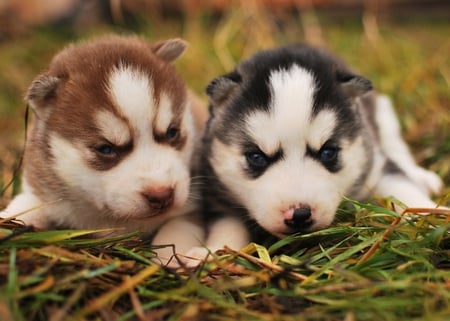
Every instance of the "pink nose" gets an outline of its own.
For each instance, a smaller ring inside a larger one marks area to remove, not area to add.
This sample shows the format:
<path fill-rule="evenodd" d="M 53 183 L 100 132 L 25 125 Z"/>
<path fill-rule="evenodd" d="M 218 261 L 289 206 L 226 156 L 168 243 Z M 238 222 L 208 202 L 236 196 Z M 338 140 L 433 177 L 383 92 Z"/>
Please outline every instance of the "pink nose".
<path fill-rule="evenodd" d="M 142 194 L 149 204 L 151 208 L 157 210 L 161 210 L 165 209 L 169 207 L 173 204 L 174 198 L 174 189 L 170 187 L 157 187 L 153 188 L 149 188 L 145 190 Z"/>
<path fill-rule="evenodd" d="M 313 221 L 311 217 L 312 216 L 311 207 L 304 205 L 299 207 L 290 209 L 283 213 L 285 218 L 284 222 L 286 226 L 295 230 L 298 229 L 307 228 L 312 225 Z"/>

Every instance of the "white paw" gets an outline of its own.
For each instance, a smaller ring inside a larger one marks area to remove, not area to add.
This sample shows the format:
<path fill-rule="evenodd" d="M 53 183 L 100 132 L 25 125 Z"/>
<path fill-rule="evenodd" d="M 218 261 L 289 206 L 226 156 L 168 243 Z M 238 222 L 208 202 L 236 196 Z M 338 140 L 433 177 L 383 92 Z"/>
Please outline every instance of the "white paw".
<path fill-rule="evenodd" d="M 413 168 L 412 168 L 407 171 L 407 175 L 424 189 L 429 194 L 438 194 L 443 187 L 443 183 L 441 178 L 435 173 L 418 166 Z"/>
<path fill-rule="evenodd" d="M 188 267 L 195 267 L 206 261 L 211 258 L 211 253 L 206 247 L 202 247 L 198 246 L 199 247 L 194 247 L 187 251 L 187 253 L 182 256 L 182 260 L 184 264 Z"/>
<path fill-rule="evenodd" d="M 164 247 L 157 249 L 153 250 L 157 256 L 153 259 L 154 262 L 163 266 L 165 266 L 171 268 L 176 268 L 180 266 L 176 258 L 174 253 L 173 248 L 168 246 L 169 247 Z"/>
<path fill-rule="evenodd" d="M 164 266 L 171 269 L 176 269 L 181 267 L 194 268 L 211 258 L 211 252 L 207 248 L 198 246 L 192 248 L 185 253 L 179 254 L 174 254 L 173 249 L 169 247 L 165 247 L 160 249 L 155 249 L 154 252 L 158 255 L 154 260 L 154 262 Z"/>

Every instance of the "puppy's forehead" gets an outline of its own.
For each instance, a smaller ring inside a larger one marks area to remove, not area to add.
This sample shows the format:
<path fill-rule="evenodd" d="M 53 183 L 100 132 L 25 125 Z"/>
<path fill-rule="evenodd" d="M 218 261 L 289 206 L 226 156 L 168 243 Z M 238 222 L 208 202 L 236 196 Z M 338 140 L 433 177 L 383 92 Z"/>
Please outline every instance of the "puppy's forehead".
<path fill-rule="evenodd" d="M 153 129 L 166 132 L 168 119 L 180 123 L 186 109 L 184 84 L 171 64 L 158 58 L 147 43 L 134 39 L 108 38 L 102 40 L 69 47 L 60 52 L 52 61 L 47 72 L 48 75 L 59 79 L 59 84 L 54 97 L 50 97 L 57 107 L 52 110 L 48 119 L 49 129 L 68 139 L 104 136 L 107 140 L 112 136 L 117 143 L 124 143 L 129 140 L 126 135 L 134 139 L 141 135 L 151 136 Z M 165 113 L 164 117 L 157 117 L 162 109 Z"/>
<path fill-rule="evenodd" d="M 255 110 L 247 116 L 246 121 L 250 135 L 258 144 L 264 152 L 269 153 L 276 151 L 280 146 L 281 142 L 288 142 L 297 143 L 305 140 L 305 136 L 310 125 L 313 114 L 314 99 L 316 86 L 313 74 L 307 70 L 297 65 L 293 65 L 288 69 L 278 69 L 271 72 L 268 80 L 271 96 L 268 109 L 263 109 Z"/>
<path fill-rule="evenodd" d="M 314 103 L 314 98 L 316 90 L 315 80 L 313 74 L 307 70 L 295 64 L 288 69 L 283 69 L 272 71 L 269 78 L 269 85 L 271 89 L 272 98 L 270 111 L 274 118 L 288 127 L 298 126 L 303 128 L 312 115 Z"/>
<path fill-rule="evenodd" d="M 132 124 L 138 128 L 145 128 L 152 120 L 156 112 L 156 105 L 154 87 L 150 76 L 136 68 L 122 64 L 112 70 L 109 77 L 108 89 L 115 106 L 118 110 L 119 114 L 123 115 Z"/>
<path fill-rule="evenodd" d="M 182 98 L 182 87 L 174 91 L 171 87 L 165 88 L 161 88 L 161 79 L 154 79 L 151 75 L 132 66 L 121 65 L 112 70 L 109 79 L 109 92 L 111 96 L 118 113 L 126 119 L 138 131 L 152 131 L 164 133 L 172 123 L 179 125 L 183 119 L 183 115 L 187 110 Z M 153 128 L 148 127 L 153 125 Z"/>
<path fill-rule="evenodd" d="M 125 119 L 121 118 L 116 114 L 106 109 L 102 109 L 97 112 L 94 117 L 96 126 L 100 132 L 101 136 L 108 140 L 110 142 L 118 146 L 124 145 L 128 143 L 132 140 L 131 134 L 128 122 Z"/>

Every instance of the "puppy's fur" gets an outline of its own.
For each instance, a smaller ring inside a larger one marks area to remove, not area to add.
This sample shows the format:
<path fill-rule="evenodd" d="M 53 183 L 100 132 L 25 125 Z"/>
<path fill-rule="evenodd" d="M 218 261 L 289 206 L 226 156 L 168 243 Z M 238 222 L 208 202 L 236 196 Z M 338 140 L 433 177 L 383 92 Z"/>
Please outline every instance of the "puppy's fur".
<path fill-rule="evenodd" d="M 238 65 L 235 70 L 212 81 L 206 90 L 210 100 L 210 116 L 203 145 L 204 207 L 205 218 L 209 227 L 206 246 L 213 251 L 226 245 L 239 249 L 251 240 L 258 241 L 270 235 L 280 238 L 296 232 L 307 232 L 324 228 L 332 223 L 337 208 L 343 197 L 359 200 L 364 200 L 371 196 L 387 197 L 392 196 L 411 207 L 435 208 L 436 204 L 428 198 L 429 193 L 439 192 L 442 183 L 438 176 L 416 165 L 408 148 L 401 137 L 398 123 L 389 100 L 375 93 L 369 80 L 353 73 L 338 59 L 324 51 L 303 45 L 293 45 L 259 53 Z M 200 249 L 194 249 L 190 253 L 198 258 Z"/>
<path fill-rule="evenodd" d="M 184 83 L 176 73 L 171 63 L 185 51 L 186 43 L 178 38 L 153 44 L 137 37 L 110 36 L 67 47 L 54 57 L 47 70 L 33 81 L 25 97 L 34 114 L 34 123 L 27 140 L 24 159 L 23 192 L 15 198 L 1 215 L 6 216 L 21 214 L 19 218 L 25 222 L 38 228 L 78 228 L 82 229 L 121 228 L 127 231 L 139 230 L 151 234 L 164 223 L 171 221 L 154 237 L 157 244 L 175 244 L 180 251 L 193 246 L 202 235 L 201 229 L 186 214 L 196 209 L 196 202 L 191 198 L 190 181 L 190 170 L 196 132 Z M 182 229 L 184 233 L 174 232 L 173 228 Z"/>

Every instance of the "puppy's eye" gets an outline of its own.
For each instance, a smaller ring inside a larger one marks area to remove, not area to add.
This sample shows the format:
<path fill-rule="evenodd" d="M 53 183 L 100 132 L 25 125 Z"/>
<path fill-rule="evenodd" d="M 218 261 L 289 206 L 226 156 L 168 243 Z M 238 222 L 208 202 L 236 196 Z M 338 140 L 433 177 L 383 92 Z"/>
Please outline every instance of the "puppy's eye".
<path fill-rule="evenodd" d="M 322 147 L 320 151 L 319 152 L 319 159 L 321 163 L 326 164 L 331 164 L 335 162 L 337 160 L 339 152 L 339 149 L 335 147 Z"/>
<path fill-rule="evenodd" d="M 166 132 L 165 136 L 166 140 L 171 141 L 172 141 L 178 138 L 180 132 L 178 128 L 174 127 L 169 127 Z"/>
<path fill-rule="evenodd" d="M 108 157 L 110 158 L 116 156 L 116 153 L 115 146 L 109 143 L 104 143 L 100 145 L 95 147 L 95 151 L 100 155 L 104 157 Z"/>
<path fill-rule="evenodd" d="M 262 169 L 266 168 L 269 164 L 269 161 L 267 156 L 263 153 L 259 151 L 257 152 L 250 152 L 245 155 L 246 157 L 247 163 L 253 168 L 258 169 Z"/>

